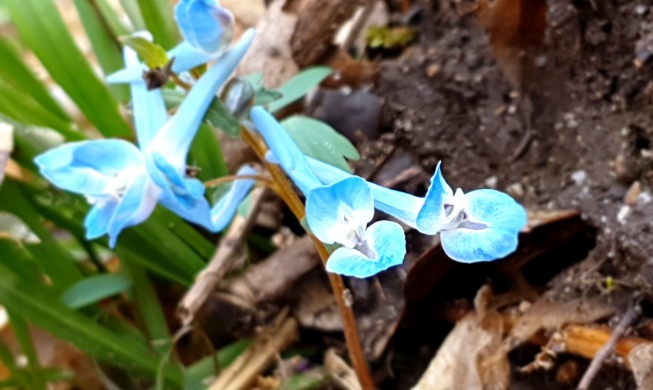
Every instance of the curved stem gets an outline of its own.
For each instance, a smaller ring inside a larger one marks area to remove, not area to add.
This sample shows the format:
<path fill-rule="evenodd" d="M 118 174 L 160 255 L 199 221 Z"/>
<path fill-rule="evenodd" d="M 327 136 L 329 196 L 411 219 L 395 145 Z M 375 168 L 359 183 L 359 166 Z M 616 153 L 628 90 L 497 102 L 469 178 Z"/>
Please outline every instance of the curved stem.
<path fill-rule="evenodd" d="M 246 179 L 250 179 L 258 181 L 263 183 L 268 186 L 272 185 L 273 181 L 266 177 L 261 175 L 229 175 L 207 181 L 203 183 L 206 188 L 214 187 L 218 185 L 232 181 Z"/>
<path fill-rule="evenodd" d="M 327 273 L 343 321 L 344 333 L 348 351 L 356 374 L 361 385 L 364 390 L 371 390 L 375 388 L 363 350 L 351 304 L 347 302 L 344 283 L 340 275 L 332 273 Z M 250 145 L 271 174 L 272 178 L 278 187 L 280 196 L 288 206 L 298 220 L 302 220 L 305 215 L 305 208 L 286 176 L 279 166 L 267 162 L 265 155 L 267 148 L 261 139 L 251 133 L 243 126 L 241 133 L 244 141 Z M 309 233 L 311 239 L 320 257 L 325 264 L 331 254 L 321 241 Z"/>

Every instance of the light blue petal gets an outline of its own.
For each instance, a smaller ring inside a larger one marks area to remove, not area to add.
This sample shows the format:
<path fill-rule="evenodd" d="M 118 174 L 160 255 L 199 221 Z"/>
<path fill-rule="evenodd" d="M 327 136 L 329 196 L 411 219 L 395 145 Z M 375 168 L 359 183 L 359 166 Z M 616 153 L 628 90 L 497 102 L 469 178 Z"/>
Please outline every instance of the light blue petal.
<path fill-rule="evenodd" d="M 229 44 L 233 35 L 234 19 L 232 14 L 227 10 L 219 6 L 216 0 L 181 0 L 175 8 L 175 17 L 180 30 L 185 39 L 194 47 L 201 52 L 210 53 L 219 53 L 225 49 Z"/>
<path fill-rule="evenodd" d="M 425 197 L 423 206 L 417 217 L 417 228 L 422 234 L 434 235 L 438 233 L 442 227 L 446 219 L 446 214 L 444 205 L 446 200 L 454 195 L 451 188 L 444 179 L 441 172 L 441 162 L 439 162 L 435 172 L 431 179 L 431 183 Z"/>
<path fill-rule="evenodd" d="M 353 245 L 342 241 L 343 234 L 347 235 L 347 230 L 353 231 L 360 226 L 364 228 L 373 217 L 374 211 L 374 204 L 372 193 L 365 180 L 359 177 L 351 177 L 328 186 L 316 188 L 309 192 L 306 203 L 306 216 L 308 224 L 312 232 L 321 241 L 331 245 L 335 242 L 348 246 Z"/>
<path fill-rule="evenodd" d="M 175 58 L 172 67 L 172 71 L 178 74 L 189 70 L 206 63 L 211 62 L 219 57 L 220 54 L 211 54 L 203 53 L 197 50 L 188 42 L 184 41 L 168 52 L 168 58 Z"/>
<path fill-rule="evenodd" d="M 161 156 L 154 152 L 147 161 L 147 165 L 148 171 L 152 180 L 162 193 L 159 196 L 159 202 L 164 206 L 172 211 L 184 219 L 199 225 L 213 232 L 210 214 L 210 207 L 208 201 L 204 198 L 205 189 L 204 185 L 198 180 L 193 178 L 187 178 L 180 173 Z"/>
<path fill-rule="evenodd" d="M 117 239 L 122 230 L 128 227 L 137 225 L 145 220 L 150 216 L 156 205 L 158 192 L 153 184 L 145 174 L 134 178 L 130 184 L 116 207 L 110 222 L 108 231 L 109 237 L 109 245 L 112 249 L 115 246 Z"/>
<path fill-rule="evenodd" d="M 376 208 L 396 218 L 411 227 L 417 228 L 416 220 L 419 212 L 423 205 L 424 199 L 407 193 L 390 189 L 373 183 L 368 183 L 372 191 Z M 322 183 L 327 185 L 355 175 L 349 173 L 331 165 L 309 157 L 306 157 L 310 167 L 314 173 Z"/>
<path fill-rule="evenodd" d="M 91 240 L 102 236 L 108 233 L 109 225 L 118 205 L 118 199 L 108 199 L 107 201 L 96 204 L 90 209 L 85 219 L 84 223 L 86 230 L 86 239 Z"/>
<path fill-rule="evenodd" d="M 141 77 L 130 84 L 131 91 L 134 121 L 138 140 L 141 149 L 145 149 L 161 127 L 167 122 L 167 112 L 163 98 L 160 89 L 156 89 L 148 91 L 145 83 Z M 124 59 L 126 67 L 139 67 L 143 71 L 147 69 L 144 65 L 139 62 L 137 53 L 129 47 L 125 45 L 124 52 Z M 148 34 L 144 37 L 149 38 Z M 141 37 L 145 34 L 139 34 Z"/>
<path fill-rule="evenodd" d="M 481 261 L 489 261 L 505 257 L 517 249 L 519 231 L 526 226 L 527 220 L 526 210 L 507 194 L 494 190 L 484 189 L 473 191 L 466 194 L 467 204 L 465 211 L 470 222 L 487 226 L 487 228 L 479 230 L 459 227 L 453 230 L 441 232 L 441 240 L 443 248 L 449 257 L 457 261 L 469 263 Z"/>
<path fill-rule="evenodd" d="M 193 87 L 180 106 L 177 112 L 159 132 L 149 145 L 148 150 L 157 152 L 167 158 L 168 162 L 179 170 L 184 170 L 189 148 L 209 105 L 221 87 L 235 69 L 249 47 L 254 37 L 254 30 L 250 29 L 244 33 L 239 42 L 221 57 L 219 62 L 210 68 Z"/>
<path fill-rule="evenodd" d="M 110 180 L 124 170 L 141 170 L 144 166 L 143 156 L 139 150 L 132 144 L 126 141 L 115 140 L 97 140 L 68 143 L 50 150 L 38 156 L 34 160 L 42 175 L 56 186 L 65 190 L 90 196 L 99 196 L 103 194 Z"/>
<path fill-rule="evenodd" d="M 406 242 L 404 233 L 400 225 L 396 223 L 388 221 L 380 221 L 370 226 L 367 232 L 370 245 L 377 254 L 377 259 L 371 259 L 356 249 L 344 248 L 340 248 L 333 252 L 326 263 L 326 267 L 327 271 L 347 276 L 362 278 L 366 278 L 377 274 L 393 266 L 399 265 L 403 262 L 406 251 Z"/>
<path fill-rule="evenodd" d="M 230 223 L 237 211 L 239 206 L 247 195 L 247 194 L 254 184 L 254 179 L 240 179 L 235 181 L 229 190 L 211 209 L 211 216 L 213 227 L 213 231 L 217 232 L 221 231 Z M 249 165 L 245 165 L 238 170 L 237 175 L 256 175 L 256 170 Z"/>
<path fill-rule="evenodd" d="M 260 106 L 251 108 L 250 115 L 258 131 L 265 141 L 273 157 L 287 174 L 305 195 L 315 188 L 322 185 L 309 166 L 307 160 L 294 141 L 280 123 L 275 119 L 273 115 Z"/>

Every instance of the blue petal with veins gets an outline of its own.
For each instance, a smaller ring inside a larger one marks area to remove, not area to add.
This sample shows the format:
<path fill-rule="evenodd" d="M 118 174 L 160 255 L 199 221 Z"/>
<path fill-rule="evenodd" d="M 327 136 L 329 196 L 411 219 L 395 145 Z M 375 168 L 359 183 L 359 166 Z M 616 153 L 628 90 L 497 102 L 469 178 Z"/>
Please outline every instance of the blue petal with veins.
<path fill-rule="evenodd" d="M 492 189 L 482 189 L 469 192 L 465 196 L 466 204 L 463 212 L 465 215 L 455 228 L 441 231 L 441 243 L 448 256 L 455 260 L 468 263 L 483 261 L 489 261 L 505 257 L 517 249 L 519 231 L 524 228 L 527 222 L 527 216 L 523 207 L 507 194 Z"/>
<path fill-rule="evenodd" d="M 175 18 L 182 34 L 186 41 L 198 51 L 209 54 L 219 54 L 228 46 L 233 36 L 234 22 L 234 18 L 231 12 L 220 6 L 216 0 L 182 0 L 175 6 Z"/>
<path fill-rule="evenodd" d="M 406 242 L 404 232 L 400 225 L 394 222 L 386 221 L 380 221 L 371 225 L 366 231 L 367 237 L 367 248 L 353 248 L 341 247 L 334 251 L 329 258 L 326 264 L 327 271 L 353 277 L 362 278 L 366 278 L 377 274 L 391 267 L 402 263 L 406 253 Z"/>

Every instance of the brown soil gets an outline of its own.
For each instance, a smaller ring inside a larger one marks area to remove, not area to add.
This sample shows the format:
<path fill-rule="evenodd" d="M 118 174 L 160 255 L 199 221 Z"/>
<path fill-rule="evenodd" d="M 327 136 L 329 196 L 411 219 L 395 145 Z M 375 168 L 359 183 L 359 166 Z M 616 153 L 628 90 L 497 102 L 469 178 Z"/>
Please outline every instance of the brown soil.
<path fill-rule="evenodd" d="M 542 285 L 555 297 L 602 293 L 594 287 L 568 280 L 583 263 L 592 262 L 596 280 L 610 276 L 623 283 L 622 293 L 650 292 L 653 273 L 653 242 L 651 238 L 653 206 L 649 196 L 653 175 L 653 126 L 650 113 L 653 90 L 651 55 L 653 36 L 653 10 L 649 1 L 591 1 L 549 0 L 547 33 L 542 47 L 521 58 L 522 74 L 507 74 L 497 60 L 486 34 L 473 12 L 461 12 L 461 2 L 443 0 L 424 3 L 416 26 L 421 40 L 397 58 L 383 59 L 374 93 L 384 100 L 382 135 L 360 145 L 365 157 L 357 166 L 357 173 L 379 179 L 379 161 L 413 161 L 429 175 L 441 159 L 446 180 L 453 186 L 467 191 L 490 186 L 511 194 L 530 210 L 576 209 L 596 233 L 596 247 L 587 254 L 594 243 L 579 239 L 545 258 L 552 259 L 581 249 L 575 260 L 556 264 L 557 277 L 544 280 Z M 443 322 L 415 323 L 397 335 L 392 349 L 395 378 L 384 382 L 386 388 L 406 388 L 415 382 L 451 326 Z M 555 371 L 533 375 L 515 374 L 514 389 L 575 388 L 555 381 Z M 595 382 L 595 388 L 634 388 L 631 376 L 627 371 L 606 369 Z M 425 192 L 423 173 L 397 185 L 408 192 Z M 516 367 L 527 363 L 535 353 L 515 352 L 511 358 Z M 411 242 L 413 259 L 421 254 Z M 481 276 L 479 283 L 493 277 L 491 273 Z M 580 360 L 582 372 L 587 361 Z"/>

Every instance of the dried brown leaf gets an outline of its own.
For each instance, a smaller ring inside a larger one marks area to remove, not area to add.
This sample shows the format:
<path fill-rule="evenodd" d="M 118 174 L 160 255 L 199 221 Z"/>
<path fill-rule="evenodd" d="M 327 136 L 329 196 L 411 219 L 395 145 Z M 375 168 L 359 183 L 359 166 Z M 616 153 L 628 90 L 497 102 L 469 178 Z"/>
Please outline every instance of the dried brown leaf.
<path fill-rule="evenodd" d="M 548 4 L 546 0 L 496 0 L 492 3 L 488 0 L 477 0 L 477 18 L 489 36 L 493 51 L 504 73 L 510 82 L 517 86 L 521 85 L 524 68 L 523 61 L 530 50 L 539 48 L 543 42 L 547 25 Z"/>

